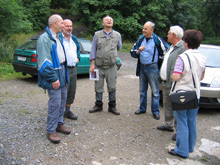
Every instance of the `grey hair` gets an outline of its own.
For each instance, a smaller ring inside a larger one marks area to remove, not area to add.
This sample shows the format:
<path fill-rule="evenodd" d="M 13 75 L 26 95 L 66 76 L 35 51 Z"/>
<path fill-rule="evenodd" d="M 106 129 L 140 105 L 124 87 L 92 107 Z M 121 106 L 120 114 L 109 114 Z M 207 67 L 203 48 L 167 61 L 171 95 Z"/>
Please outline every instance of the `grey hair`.
<path fill-rule="evenodd" d="M 144 24 L 150 24 L 150 26 L 153 30 L 154 29 L 155 25 L 156 24 L 150 21 L 148 21 Z"/>
<path fill-rule="evenodd" d="M 70 21 L 71 23 L 73 22 L 69 19 L 65 19 L 64 22 L 66 21 Z"/>
<path fill-rule="evenodd" d="M 63 18 L 59 15 L 57 14 L 55 14 L 51 16 L 50 17 L 48 20 L 48 26 L 50 27 L 54 22 L 58 22 L 59 18 Z"/>
<path fill-rule="evenodd" d="M 171 26 L 170 28 L 170 32 L 176 35 L 176 37 L 182 39 L 184 32 L 184 31 L 180 26 L 176 25 L 175 26 Z"/>

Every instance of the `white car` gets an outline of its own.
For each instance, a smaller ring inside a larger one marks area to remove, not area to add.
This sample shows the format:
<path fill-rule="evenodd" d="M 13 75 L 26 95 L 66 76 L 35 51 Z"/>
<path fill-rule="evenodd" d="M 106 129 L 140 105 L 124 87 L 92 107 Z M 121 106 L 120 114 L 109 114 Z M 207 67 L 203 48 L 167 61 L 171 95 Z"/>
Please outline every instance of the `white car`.
<path fill-rule="evenodd" d="M 201 108 L 212 108 L 219 109 L 220 111 L 220 46 L 212 45 L 201 44 L 199 48 L 198 49 L 200 53 L 207 57 L 207 61 L 206 66 L 204 79 L 201 82 L 201 86 L 200 91 L 201 89 L 201 94 L 199 106 Z"/>

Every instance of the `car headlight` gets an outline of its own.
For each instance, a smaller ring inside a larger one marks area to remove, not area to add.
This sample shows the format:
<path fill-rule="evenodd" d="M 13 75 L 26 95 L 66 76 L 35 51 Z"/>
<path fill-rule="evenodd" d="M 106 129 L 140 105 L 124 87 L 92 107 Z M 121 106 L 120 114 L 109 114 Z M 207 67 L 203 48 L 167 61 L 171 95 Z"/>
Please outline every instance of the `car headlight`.
<path fill-rule="evenodd" d="M 214 78 L 210 85 L 211 88 L 220 88 L 220 76 L 218 76 Z"/>

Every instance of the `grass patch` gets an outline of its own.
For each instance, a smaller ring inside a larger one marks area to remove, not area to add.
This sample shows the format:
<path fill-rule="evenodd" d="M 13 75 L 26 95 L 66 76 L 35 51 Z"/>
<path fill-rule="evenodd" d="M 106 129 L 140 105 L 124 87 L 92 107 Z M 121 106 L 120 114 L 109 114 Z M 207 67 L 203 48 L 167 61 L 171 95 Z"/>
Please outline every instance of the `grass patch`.
<path fill-rule="evenodd" d="M 16 41 L 17 46 L 19 46 L 23 44 L 30 38 L 40 32 L 36 31 L 32 31 L 32 32 L 27 34 L 23 33 L 18 34 L 14 34 L 9 38 L 13 41 Z"/>
<path fill-rule="evenodd" d="M 30 75 L 25 75 L 27 76 L 21 75 L 23 74 L 19 72 L 19 73 L 14 71 L 14 69 L 12 63 L 1 63 L 0 61 L 0 81 L 3 81 L 10 80 L 18 78 L 31 77 Z"/>
<path fill-rule="evenodd" d="M 209 159 L 205 157 L 203 157 L 202 160 L 204 162 L 208 162 Z"/>
<path fill-rule="evenodd" d="M 0 41 L 0 61 L 1 59 L 0 66 L 0 81 L 5 80 L 9 80 L 19 78 L 26 77 L 28 76 L 23 76 L 22 73 L 19 73 L 15 72 L 13 67 L 12 64 L 13 56 L 15 48 L 23 44 L 30 38 L 38 33 L 38 31 L 32 31 L 31 33 L 25 34 L 26 33 L 14 34 L 9 37 L 10 38 L 5 38 L 1 40 Z M 3 52 L 3 55 L 1 55 L 1 52 Z"/>
<path fill-rule="evenodd" d="M 130 52 L 131 49 L 134 44 L 135 43 L 132 43 L 128 41 L 124 41 L 122 44 L 122 50 L 121 48 L 120 52 Z"/>
<path fill-rule="evenodd" d="M 19 94 L 15 95 L 13 92 L 9 92 L 7 91 L 3 93 L 0 93 L 0 97 L 5 97 L 16 98 L 20 98 L 23 97 Z"/>

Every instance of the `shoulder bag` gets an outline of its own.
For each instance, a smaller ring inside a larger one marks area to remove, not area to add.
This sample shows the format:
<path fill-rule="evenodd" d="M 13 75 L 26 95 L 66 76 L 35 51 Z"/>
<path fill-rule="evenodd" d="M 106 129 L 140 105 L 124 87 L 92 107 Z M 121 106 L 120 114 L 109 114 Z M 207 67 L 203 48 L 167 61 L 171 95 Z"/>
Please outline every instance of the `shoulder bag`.
<path fill-rule="evenodd" d="M 198 102 L 197 95 L 195 91 L 196 90 L 191 91 L 187 91 L 183 89 L 179 89 L 181 90 L 177 90 L 175 93 L 171 93 L 170 96 L 172 106 L 173 110 L 173 111 L 180 110 L 197 109 L 198 107 Z M 192 76 L 194 87 L 195 89 L 196 87 L 194 77 L 192 72 Z M 176 82 L 175 81 L 171 91 L 173 92 L 176 84 Z M 187 56 L 189 62 L 190 68 L 191 70 L 191 63 L 189 58 L 187 54 L 185 53 Z"/>

